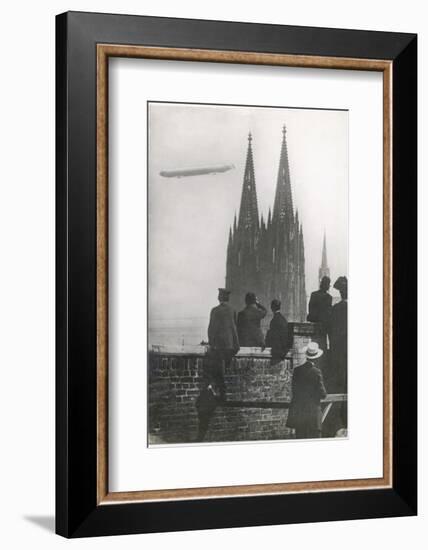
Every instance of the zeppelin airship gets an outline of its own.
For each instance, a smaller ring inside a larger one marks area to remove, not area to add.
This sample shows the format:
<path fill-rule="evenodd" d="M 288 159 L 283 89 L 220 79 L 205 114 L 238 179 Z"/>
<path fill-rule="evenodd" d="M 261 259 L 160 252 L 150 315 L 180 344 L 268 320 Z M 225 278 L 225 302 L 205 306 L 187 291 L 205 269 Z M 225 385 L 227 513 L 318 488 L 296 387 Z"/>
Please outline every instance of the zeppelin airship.
<path fill-rule="evenodd" d="M 171 178 L 177 178 L 194 176 L 214 174 L 223 173 L 235 168 L 234 164 L 228 164 L 224 165 L 219 165 L 196 168 L 165 170 L 161 171 L 160 174 L 161 176 Z"/>

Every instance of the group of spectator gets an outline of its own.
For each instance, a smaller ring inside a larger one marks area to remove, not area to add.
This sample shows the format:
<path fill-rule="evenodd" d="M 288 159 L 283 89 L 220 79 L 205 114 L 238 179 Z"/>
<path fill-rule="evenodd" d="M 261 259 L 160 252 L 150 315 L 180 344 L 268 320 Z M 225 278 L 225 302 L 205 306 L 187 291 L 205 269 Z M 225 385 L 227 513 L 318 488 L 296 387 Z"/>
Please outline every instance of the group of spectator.
<path fill-rule="evenodd" d="M 321 401 L 329 393 L 338 393 L 345 394 L 347 390 L 347 277 L 339 277 L 333 287 L 339 291 L 342 300 L 332 306 L 332 297 L 329 292 L 331 282 L 329 277 L 322 277 L 319 289 L 311 294 L 309 304 L 307 320 L 317 325 L 316 335 L 305 349 L 305 363 L 294 369 L 292 381 L 292 399 L 288 416 L 287 425 L 295 430 L 296 438 L 310 438 L 335 435 L 339 428 L 347 428 L 346 404 L 339 404 L 330 416 L 329 422 L 321 427 Z M 286 319 L 281 313 L 281 303 L 277 298 L 271 301 L 272 318 L 265 338 L 262 331 L 261 322 L 267 314 L 266 308 L 258 302 L 256 295 L 252 292 L 248 292 L 245 297 L 245 308 L 236 315 L 229 303 L 230 290 L 219 288 L 218 300 L 220 304 L 211 310 L 208 332 L 208 340 L 209 346 L 206 359 L 209 372 L 209 380 L 198 401 L 199 407 L 212 403 L 210 407 L 215 407 L 216 402 L 225 400 L 226 394 L 224 373 L 241 347 L 271 348 L 271 361 L 273 365 L 284 359 L 292 345 L 292 340 Z"/>
<path fill-rule="evenodd" d="M 332 306 L 332 297 L 329 292 L 331 281 L 329 277 L 324 276 L 321 280 L 319 289 L 311 294 L 309 303 L 307 321 L 317 324 L 317 335 L 314 339 L 323 351 L 328 353 L 322 363 L 322 369 L 326 385 L 329 393 L 345 393 L 347 384 L 347 316 L 348 282 L 346 277 L 339 277 L 334 284 L 334 288 L 340 292 L 341 300 Z"/>
<path fill-rule="evenodd" d="M 348 281 L 346 277 L 342 276 L 337 279 L 333 286 L 340 293 L 340 301 L 333 305 L 333 299 L 329 292 L 331 281 L 327 275 L 321 278 L 319 289 L 311 294 L 309 303 L 307 320 L 317 325 L 316 335 L 313 339 L 313 343 L 317 344 L 321 353 L 316 361 L 316 367 L 320 373 L 323 389 L 320 395 L 320 399 L 324 398 L 323 393 L 347 395 L 347 321 Z M 319 425 L 319 433 L 326 437 L 333 437 L 341 432 L 346 434 L 347 426 L 347 402 L 333 403 L 332 407 L 324 422 Z"/>
<path fill-rule="evenodd" d="M 222 401 L 225 397 L 225 388 L 223 372 L 223 364 L 226 369 L 229 365 L 233 356 L 237 354 L 241 347 L 257 347 L 263 350 L 267 347 L 271 348 L 272 363 L 275 363 L 284 359 L 290 347 L 290 341 L 287 321 L 280 311 L 281 303 L 278 299 L 272 300 L 271 307 L 273 316 L 265 339 L 260 323 L 267 313 L 266 308 L 258 302 L 256 295 L 252 292 L 248 292 L 245 296 L 245 308 L 236 315 L 229 303 L 230 290 L 219 288 L 218 300 L 220 304 L 211 310 L 208 332 L 209 351 L 207 359 L 210 364 L 210 370 L 213 381 L 217 388 Z"/>
<path fill-rule="evenodd" d="M 271 348 L 272 364 L 284 360 L 292 343 L 290 340 L 288 328 L 288 322 L 281 312 L 281 302 L 277 299 L 272 300 L 271 304 L 272 318 L 265 339 L 261 327 L 261 321 L 267 314 L 266 308 L 258 302 L 256 295 L 252 292 L 248 292 L 245 297 L 245 301 L 246 307 L 238 313 L 237 320 L 237 330 L 239 343 L 241 347 L 259 347 L 263 350 L 267 347 Z"/>

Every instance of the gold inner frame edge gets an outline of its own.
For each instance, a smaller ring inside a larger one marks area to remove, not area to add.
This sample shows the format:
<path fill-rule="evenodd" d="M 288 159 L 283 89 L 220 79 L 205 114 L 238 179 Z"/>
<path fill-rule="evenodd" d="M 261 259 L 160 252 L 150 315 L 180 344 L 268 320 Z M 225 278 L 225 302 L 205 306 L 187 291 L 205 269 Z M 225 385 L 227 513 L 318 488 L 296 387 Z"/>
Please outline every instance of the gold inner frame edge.
<path fill-rule="evenodd" d="M 115 503 L 250 496 L 275 494 L 385 488 L 392 486 L 392 272 L 392 81 L 393 62 L 387 60 L 329 57 L 199 49 L 134 46 L 115 44 L 97 44 L 97 92 L 96 96 L 97 122 L 97 170 L 96 183 L 97 211 L 96 215 L 97 231 L 96 253 L 97 257 L 97 410 L 97 505 L 106 505 Z M 383 326 L 383 476 L 379 478 L 263 484 L 234 486 L 118 492 L 109 492 L 108 487 L 108 61 L 109 57 L 119 57 L 282 66 L 292 67 L 374 71 L 383 72 Z"/>

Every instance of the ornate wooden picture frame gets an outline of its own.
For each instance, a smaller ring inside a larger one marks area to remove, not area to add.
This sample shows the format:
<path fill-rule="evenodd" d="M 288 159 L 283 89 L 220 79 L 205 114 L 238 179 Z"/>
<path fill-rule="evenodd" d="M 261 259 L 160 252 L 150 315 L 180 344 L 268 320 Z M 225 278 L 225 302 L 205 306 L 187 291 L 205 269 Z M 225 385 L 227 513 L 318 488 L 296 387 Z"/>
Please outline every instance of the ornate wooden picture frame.
<path fill-rule="evenodd" d="M 267 25 L 70 12 L 57 16 L 57 106 L 56 176 L 57 182 L 57 305 L 56 430 L 57 444 L 56 502 L 57 534 L 69 537 L 135 533 L 413 515 L 417 510 L 416 331 L 416 74 L 417 36 L 408 34 Z M 375 479 L 345 479 L 330 481 L 264 484 L 124 492 L 110 492 L 108 484 L 108 61 L 113 57 L 123 57 L 257 65 L 373 71 L 383 74 L 383 476 Z"/>

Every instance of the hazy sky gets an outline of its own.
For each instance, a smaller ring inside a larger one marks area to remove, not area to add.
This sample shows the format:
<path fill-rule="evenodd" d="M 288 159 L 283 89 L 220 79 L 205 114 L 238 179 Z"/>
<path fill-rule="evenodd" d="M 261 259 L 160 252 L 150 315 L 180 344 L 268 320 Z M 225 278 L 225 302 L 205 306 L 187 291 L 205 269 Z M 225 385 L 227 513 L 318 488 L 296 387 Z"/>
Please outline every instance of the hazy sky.
<path fill-rule="evenodd" d="M 239 208 L 249 131 L 251 130 L 259 213 L 267 217 L 269 207 L 273 206 L 281 145 L 283 123 L 287 128 L 287 138 L 293 199 L 303 226 L 306 263 L 306 286 L 308 294 L 318 287 L 318 270 L 321 260 L 323 233 L 326 229 L 328 260 L 332 278 L 347 274 L 348 242 L 348 113 L 343 111 L 150 103 L 149 111 L 149 285 L 150 315 L 151 319 L 179 317 L 207 317 L 211 307 L 217 303 L 217 288 L 225 284 L 226 252 L 229 228 Z M 235 169 L 225 173 L 181 178 L 166 178 L 159 175 L 161 170 L 209 166 L 218 164 L 235 164 Z"/>

